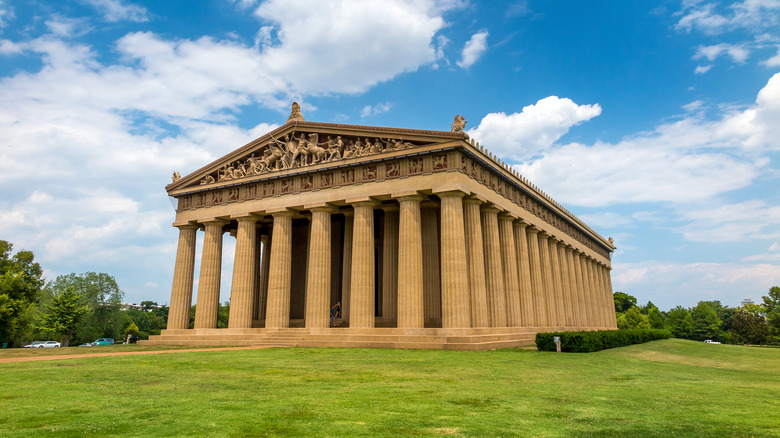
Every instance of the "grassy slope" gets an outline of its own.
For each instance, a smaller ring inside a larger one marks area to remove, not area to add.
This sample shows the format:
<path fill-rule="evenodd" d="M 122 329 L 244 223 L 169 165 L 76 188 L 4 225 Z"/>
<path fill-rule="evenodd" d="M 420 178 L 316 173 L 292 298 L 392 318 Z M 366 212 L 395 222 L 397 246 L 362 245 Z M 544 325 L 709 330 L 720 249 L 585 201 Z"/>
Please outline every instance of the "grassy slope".
<path fill-rule="evenodd" d="M 48 432 L 51 436 L 102 435 L 171 436 L 177 435 L 250 436 L 367 436 L 414 435 L 505 436 L 780 436 L 780 350 L 668 340 L 588 354 L 562 354 L 517 350 L 471 352 L 332 349 L 276 349 L 74 359 L 58 361 L 0 364 L 0 436 L 36 436 Z"/>

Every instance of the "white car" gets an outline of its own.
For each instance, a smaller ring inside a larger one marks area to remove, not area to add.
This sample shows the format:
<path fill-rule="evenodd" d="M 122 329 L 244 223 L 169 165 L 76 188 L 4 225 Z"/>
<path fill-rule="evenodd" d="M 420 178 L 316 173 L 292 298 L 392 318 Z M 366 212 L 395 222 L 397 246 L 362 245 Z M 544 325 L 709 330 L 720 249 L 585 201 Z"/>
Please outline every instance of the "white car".
<path fill-rule="evenodd" d="M 24 348 L 56 348 L 61 346 L 62 345 L 58 342 L 54 341 L 35 341 L 28 345 L 25 345 Z"/>
<path fill-rule="evenodd" d="M 721 344 L 720 342 L 711 340 L 706 340 L 703 342 L 710 344 Z"/>

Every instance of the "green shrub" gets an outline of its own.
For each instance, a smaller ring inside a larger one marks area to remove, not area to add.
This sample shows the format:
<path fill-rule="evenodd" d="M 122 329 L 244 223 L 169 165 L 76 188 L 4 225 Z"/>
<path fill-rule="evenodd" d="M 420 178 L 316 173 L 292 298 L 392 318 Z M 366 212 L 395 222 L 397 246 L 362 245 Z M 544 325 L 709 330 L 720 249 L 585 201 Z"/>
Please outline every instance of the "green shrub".
<path fill-rule="evenodd" d="M 561 348 L 563 352 L 589 352 L 647 342 L 655 340 L 666 339 L 673 337 L 671 331 L 658 329 L 631 329 L 625 330 L 582 331 L 568 332 L 536 333 L 536 344 L 539 351 L 556 351 L 554 337 L 559 335 L 561 342 Z"/>

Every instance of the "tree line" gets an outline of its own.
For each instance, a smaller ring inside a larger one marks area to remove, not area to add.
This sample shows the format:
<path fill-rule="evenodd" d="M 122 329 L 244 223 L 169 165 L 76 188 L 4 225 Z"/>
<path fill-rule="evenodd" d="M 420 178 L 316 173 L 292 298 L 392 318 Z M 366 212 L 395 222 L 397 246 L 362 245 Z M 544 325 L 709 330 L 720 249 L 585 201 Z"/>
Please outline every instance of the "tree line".
<path fill-rule="evenodd" d="M 677 306 L 665 312 L 660 311 L 650 300 L 646 305 L 637 305 L 636 298 L 623 292 L 615 292 L 613 296 L 619 329 L 650 328 L 670 330 L 675 337 L 700 341 L 709 340 L 733 344 L 751 344 L 755 345 L 780 344 L 780 287 L 772 286 L 761 304 L 749 304 L 739 307 L 730 307 L 722 305 L 720 301 L 700 301 L 692 308 Z"/>
<path fill-rule="evenodd" d="M 12 255 L 14 245 L 0 239 L 0 341 L 11 346 L 20 346 L 34 340 L 57 340 L 64 346 L 91 342 L 99 338 L 111 338 L 121 341 L 129 334 L 144 338 L 151 334 L 158 334 L 167 324 L 168 307 L 159 305 L 152 301 L 142 301 L 138 307 L 123 308 L 124 293 L 117 284 L 113 276 L 103 273 L 90 272 L 79 274 L 74 273 L 58 276 L 53 280 L 46 282 L 43 277 L 43 271 L 30 251 L 21 250 Z"/>

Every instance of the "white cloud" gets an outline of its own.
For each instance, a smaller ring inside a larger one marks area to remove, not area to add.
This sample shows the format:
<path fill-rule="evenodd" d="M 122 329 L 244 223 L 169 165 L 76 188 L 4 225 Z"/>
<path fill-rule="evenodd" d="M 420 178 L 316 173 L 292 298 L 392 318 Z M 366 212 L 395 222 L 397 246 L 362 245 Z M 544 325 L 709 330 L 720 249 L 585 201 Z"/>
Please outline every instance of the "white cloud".
<path fill-rule="evenodd" d="M 712 67 L 712 65 L 709 65 L 703 66 L 700 65 L 696 67 L 694 71 L 695 74 L 703 74 L 709 71 Z"/>
<path fill-rule="evenodd" d="M 716 5 L 711 3 L 702 4 L 698 2 L 684 3 L 682 16 L 676 25 L 677 30 L 684 30 L 689 32 L 694 29 L 710 35 L 719 34 L 729 30 L 742 29 L 757 32 L 767 28 L 771 28 L 777 25 L 780 8 L 780 1 L 774 0 L 744 0 L 740 2 L 736 2 L 730 5 L 728 13 L 723 14 L 716 12 Z"/>
<path fill-rule="evenodd" d="M 457 65 L 463 68 L 467 68 L 474 64 L 482 55 L 487 49 L 487 42 L 488 32 L 484 30 L 474 34 L 466 44 L 465 44 L 461 54 L 461 60 L 457 61 Z"/>
<path fill-rule="evenodd" d="M 777 52 L 777 54 L 761 62 L 761 63 L 767 67 L 776 67 L 780 66 L 780 47 L 778 47 Z"/>
<path fill-rule="evenodd" d="M 8 22 L 14 20 L 15 16 L 14 11 L 12 7 L 6 4 L 5 0 L 0 0 L 0 31 L 3 27 L 7 26 Z"/>
<path fill-rule="evenodd" d="M 125 21 L 140 22 L 145 22 L 149 20 L 148 16 L 148 12 L 146 8 L 134 4 L 128 3 L 123 4 L 121 0 L 83 0 L 87 3 L 93 6 L 98 12 L 102 14 L 104 20 L 111 22 Z"/>
<path fill-rule="evenodd" d="M 776 285 L 780 274 L 780 265 L 770 264 L 724 263 L 699 263 L 681 264 L 649 261 L 640 263 L 613 263 L 612 279 L 615 291 L 622 291 L 636 296 L 641 303 L 651 300 L 664 311 L 678 305 L 691 308 L 700 300 L 718 300 L 729 306 L 737 306 L 742 299 L 751 298 L 755 301 L 760 301 L 761 296 L 766 294 L 770 286 Z M 641 290 L 643 294 L 631 293 L 635 290 Z"/>
<path fill-rule="evenodd" d="M 730 56 L 734 62 L 740 63 L 744 63 L 747 59 L 750 53 L 751 52 L 742 45 L 736 45 L 724 43 L 707 46 L 699 46 L 696 53 L 693 57 L 694 60 L 705 58 L 711 61 L 713 61 L 723 54 Z"/>
<path fill-rule="evenodd" d="M 710 206 L 685 206 L 678 209 L 676 219 L 688 222 L 683 226 L 670 228 L 676 232 L 681 233 L 686 240 L 704 242 L 741 242 L 751 239 L 767 239 L 780 237 L 780 206 L 770 205 L 761 200 L 750 200 L 742 202 Z"/>
<path fill-rule="evenodd" d="M 522 162 L 514 167 L 564 204 L 594 207 L 645 202 L 699 202 L 729 191 L 748 186 L 767 168 L 768 160 L 762 153 L 780 150 L 780 128 L 776 122 L 780 117 L 780 74 L 775 74 L 758 94 L 755 105 L 741 110 L 726 110 L 718 120 L 707 121 L 698 113 L 685 116 L 677 121 L 659 125 L 651 132 L 637 134 L 615 143 L 597 142 L 591 145 L 573 143 L 560 146 L 554 143 L 573 126 L 600 114 L 599 106 L 579 106 L 569 100 L 550 96 L 514 115 L 488 114 L 470 134 L 498 156 Z"/>
<path fill-rule="evenodd" d="M 548 149 L 559 139 L 568 132 L 570 128 L 599 115 L 602 109 L 598 104 L 588 105 L 578 105 L 568 98 L 559 98 L 554 95 L 540 100 L 535 104 L 524 107 L 521 112 L 508 115 L 504 113 L 493 113 L 487 114 L 476 128 L 469 130 L 468 134 L 490 149 L 494 154 L 517 161 L 524 161 Z"/>
<path fill-rule="evenodd" d="M 374 105 L 366 105 L 361 111 L 361 118 L 363 118 L 379 114 L 384 113 L 390 110 L 392 106 L 392 102 L 387 102 Z"/>

